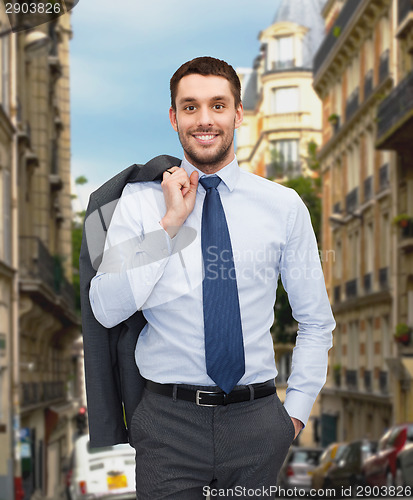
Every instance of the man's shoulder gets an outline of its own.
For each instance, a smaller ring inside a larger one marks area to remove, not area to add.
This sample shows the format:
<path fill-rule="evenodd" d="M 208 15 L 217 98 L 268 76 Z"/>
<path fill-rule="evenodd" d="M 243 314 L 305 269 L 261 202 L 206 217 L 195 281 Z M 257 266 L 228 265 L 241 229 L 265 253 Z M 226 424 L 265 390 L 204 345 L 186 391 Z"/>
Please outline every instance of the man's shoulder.
<path fill-rule="evenodd" d="M 283 185 L 275 181 L 270 180 L 259 175 L 249 172 L 245 170 L 241 170 L 241 175 L 250 188 L 251 189 L 256 189 L 260 193 L 265 195 L 267 193 L 271 196 L 275 195 L 279 198 L 285 199 L 287 201 L 293 202 L 297 200 L 298 195 L 296 191 L 289 187 Z"/>

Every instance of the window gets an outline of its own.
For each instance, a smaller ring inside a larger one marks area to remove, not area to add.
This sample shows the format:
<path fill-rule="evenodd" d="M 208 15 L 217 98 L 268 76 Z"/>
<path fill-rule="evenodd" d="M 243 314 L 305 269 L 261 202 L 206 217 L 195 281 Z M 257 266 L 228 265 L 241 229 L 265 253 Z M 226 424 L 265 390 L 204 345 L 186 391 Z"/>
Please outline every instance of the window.
<path fill-rule="evenodd" d="M 299 156 L 299 140 L 280 140 L 278 141 L 272 141 L 270 145 L 271 162 L 267 169 L 267 177 L 272 178 L 283 177 L 284 175 L 288 176 L 299 175 L 300 171 Z"/>
<path fill-rule="evenodd" d="M 285 37 L 277 37 L 275 40 L 275 58 L 274 65 L 273 69 L 283 69 L 290 68 L 294 66 L 294 51 L 293 36 L 287 36 Z"/>
<path fill-rule="evenodd" d="M 366 369 L 369 370 L 373 370 L 374 366 L 374 344 L 373 327 L 373 323 L 372 319 L 368 319 L 366 322 L 367 326 L 366 333 Z"/>
<path fill-rule="evenodd" d="M 354 143 L 347 156 L 348 161 L 347 165 L 348 185 L 348 191 L 351 191 L 359 185 L 360 160 L 360 148 L 358 143 Z"/>
<path fill-rule="evenodd" d="M 389 266 L 390 258 L 390 228 L 389 213 L 384 213 L 386 214 L 382 214 L 381 222 L 380 235 L 381 245 L 379 255 L 380 253 L 380 267 L 385 268 Z"/>
<path fill-rule="evenodd" d="M 374 257 L 374 238 L 373 223 L 368 223 L 367 228 L 365 235 L 366 262 L 366 273 L 373 273 Z"/>
<path fill-rule="evenodd" d="M 295 112 L 299 111 L 299 96 L 298 87 L 287 87 L 283 88 L 273 88 L 271 96 L 271 114 L 277 114 Z"/>
<path fill-rule="evenodd" d="M 374 68 L 374 47 L 372 38 L 368 38 L 366 41 L 365 46 L 365 56 L 366 54 L 365 60 L 366 72 Z"/>
<path fill-rule="evenodd" d="M 374 139 L 373 134 L 371 130 L 368 130 L 366 134 L 366 141 L 365 145 L 366 149 L 366 155 L 367 177 L 373 175 L 374 169 L 374 150 L 375 152 Z"/>
<path fill-rule="evenodd" d="M 359 366 L 359 339 L 358 322 L 354 321 L 350 323 L 348 343 L 348 349 L 349 353 L 348 364 L 349 369 L 358 370 Z"/>

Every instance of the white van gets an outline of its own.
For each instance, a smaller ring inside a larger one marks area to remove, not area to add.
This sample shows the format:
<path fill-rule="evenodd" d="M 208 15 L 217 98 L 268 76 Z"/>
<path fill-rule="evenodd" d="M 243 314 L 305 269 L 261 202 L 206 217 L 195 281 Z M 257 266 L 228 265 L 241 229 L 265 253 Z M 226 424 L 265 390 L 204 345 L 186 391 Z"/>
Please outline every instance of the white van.
<path fill-rule="evenodd" d="M 89 448 L 89 435 L 83 435 L 76 440 L 71 461 L 71 466 L 68 476 L 68 492 L 71 500 L 83 500 L 109 498 L 118 500 L 123 499 L 136 499 L 135 476 L 135 450 L 128 444 L 123 444 L 102 448 Z"/>

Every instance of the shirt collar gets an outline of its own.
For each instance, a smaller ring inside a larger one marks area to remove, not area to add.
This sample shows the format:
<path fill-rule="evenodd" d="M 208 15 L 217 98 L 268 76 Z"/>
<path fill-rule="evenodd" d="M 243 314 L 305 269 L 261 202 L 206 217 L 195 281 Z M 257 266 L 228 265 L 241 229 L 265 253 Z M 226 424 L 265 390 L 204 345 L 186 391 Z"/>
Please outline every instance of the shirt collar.
<path fill-rule="evenodd" d="M 240 174 L 240 168 L 238 164 L 236 156 L 234 156 L 234 159 L 227 165 L 214 174 L 207 175 L 197 168 L 190 163 L 184 156 L 180 167 L 184 168 L 189 177 L 192 172 L 196 170 L 199 174 L 199 179 L 203 176 L 216 175 L 220 177 L 222 182 L 226 185 L 229 191 L 233 191 Z M 198 186 L 198 190 L 204 190 L 203 186 L 199 182 Z"/>

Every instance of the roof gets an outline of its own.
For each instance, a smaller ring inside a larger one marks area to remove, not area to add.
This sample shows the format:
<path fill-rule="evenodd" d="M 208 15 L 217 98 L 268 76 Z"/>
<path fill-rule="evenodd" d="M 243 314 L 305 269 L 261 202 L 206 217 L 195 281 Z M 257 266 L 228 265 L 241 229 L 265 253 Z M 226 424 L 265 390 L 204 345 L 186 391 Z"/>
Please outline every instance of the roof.
<path fill-rule="evenodd" d="M 326 0 L 282 0 L 280 4 L 274 19 L 273 24 L 288 21 L 310 29 L 304 38 L 303 55 L 303 66 L 306 68 L 312 68 L 312 60 L 320 45 L 324 37 L 324 21 L 321 14 L 322 9 Z"/>

